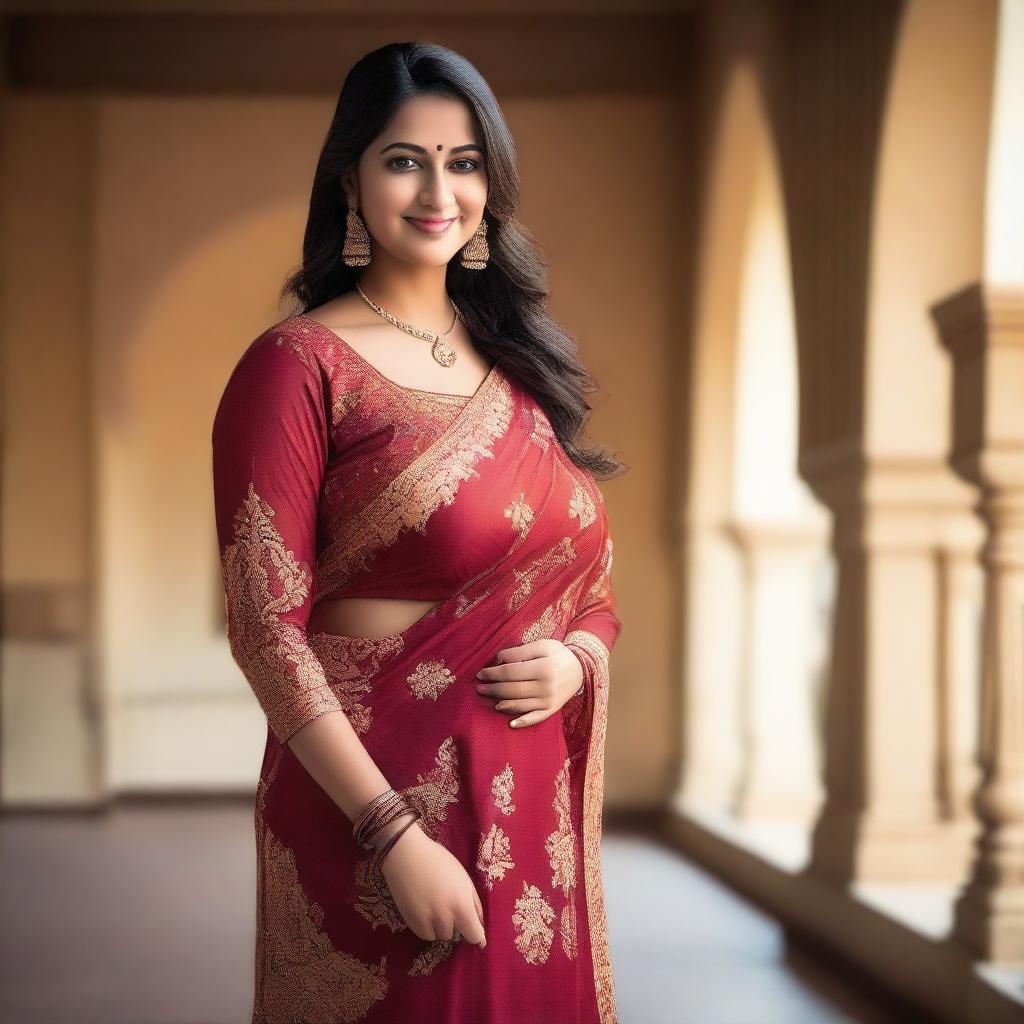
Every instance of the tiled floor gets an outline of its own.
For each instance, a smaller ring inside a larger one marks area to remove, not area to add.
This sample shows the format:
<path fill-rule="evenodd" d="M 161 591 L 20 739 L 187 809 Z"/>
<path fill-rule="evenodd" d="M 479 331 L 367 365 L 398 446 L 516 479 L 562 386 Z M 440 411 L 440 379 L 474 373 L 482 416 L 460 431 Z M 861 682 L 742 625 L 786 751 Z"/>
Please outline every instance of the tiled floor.
<path fill-rule="evenodd" d="M 247 1024 L 251 1006 L 255 869 L 251 804 L 220 802 L 122 807 L 104 817 L 9 815 L 0 821 L 0 1018 L 3 1024 Z M 799 955 L 788 954 L 778 926 L 716 881 L 658 844 L 606 830 L 603 852 L 609 926 L 621 1024 L 910 1024 L 905 1016 L 886 1015 L 830 973 Z"/>

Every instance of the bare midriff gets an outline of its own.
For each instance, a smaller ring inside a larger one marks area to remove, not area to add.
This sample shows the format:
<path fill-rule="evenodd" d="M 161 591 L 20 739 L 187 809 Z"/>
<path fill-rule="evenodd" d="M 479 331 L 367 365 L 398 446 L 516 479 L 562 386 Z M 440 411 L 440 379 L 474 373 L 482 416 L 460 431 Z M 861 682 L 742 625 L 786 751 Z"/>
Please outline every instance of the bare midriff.
<path fill-rule="evenodd" d="M 403 632 L 445 599 L 427 600 L 369 597 L 351 597 L 322 601 L 313 608 L 307 626 L 308 632 L 321 632 L 351 637 L 378 638 L 393 636 Z"/>

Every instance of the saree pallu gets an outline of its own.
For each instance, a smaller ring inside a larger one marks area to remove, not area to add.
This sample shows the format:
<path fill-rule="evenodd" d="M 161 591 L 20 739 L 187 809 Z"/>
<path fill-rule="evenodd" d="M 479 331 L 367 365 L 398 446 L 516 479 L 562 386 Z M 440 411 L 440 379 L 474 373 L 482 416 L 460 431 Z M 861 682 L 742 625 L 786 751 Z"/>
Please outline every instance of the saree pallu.
<path fill-rule="evenodd" d="M 304 317 L 293 317 L 267 332 L 244 354 L 225 391 L 214 425 L 214 478 L 229 637 L 233 654 L 267 715 L 268 735 L 256 794 L 257 892 L 256 983 L 252 1024 L 427 1021 L 447 1024 L 617 1024 L 600 860 L 609 653 L 620 630 L 610 580 L 613 547 L 601 493 L 591 477 L 570 462 L 536 400 L 494 366 L 473 396 L 445 396 L 403 387 L 383 377 L 331 331 Z M 488 945 L 418 938 L 406 925 L 371 854 L 353 843 L 351 823 L 294 756 L 286 741 L 313 717 L 342 710 L 382 773 L 420 812 L 419 826 L 463 863 L 480 896 Z M 475 689 L 476 673 L 504 649 L 551 637 L 568 645 L 583 665 L 584 690 L 541 723 L 517 729 Z M 313 602 L 357 593 L 392 598 L 434 593 L 462 576 L 450 595 L 399 634 L 368 638 L 306 630 Z"/>

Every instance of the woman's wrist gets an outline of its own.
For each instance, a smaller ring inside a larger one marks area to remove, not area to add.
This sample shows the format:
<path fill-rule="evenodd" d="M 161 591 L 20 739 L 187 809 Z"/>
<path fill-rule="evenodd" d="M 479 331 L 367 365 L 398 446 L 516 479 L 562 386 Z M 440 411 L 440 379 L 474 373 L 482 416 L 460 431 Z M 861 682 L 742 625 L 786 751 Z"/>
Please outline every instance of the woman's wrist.
<path fill-rule="evenodd" d="M 403 828 L 408 822 L 410 816 L 416 813 L 410 810 L 398 816 L 375 832 L 371 841 L 375 850 L 380 848 L 388 839 Z M 418 827 L 418 823 L 414 822 L 412 828 Z"/>
<path fill-rule="evenodd" d="M 416 843 L 422 838 L 428 838 L 426 834 L 421 827 L 418 819 L 407 825 L 409 818 L 404 818 L 397 830 L 402 833 L 395 839 L 387 853 L 379 862 L 381 871 L 386 875 L 388 864 L 392 862 L 392 857 L 397 850 L 404 849 L 407 843 Z M 375 851 L 374 857 L 378 856 Z"/>
<path fill-rule="evenodd" d="M 568 650 L 572 652 L 581 670 L 581 680 L 578 687 L 571 696 L 570 700 L 582 694 L 586 687 L 586 675 L 587 671 L 586 664 L 583 657 L 577 650 L 576 646 L 572 644 L 564 645 Z"/>

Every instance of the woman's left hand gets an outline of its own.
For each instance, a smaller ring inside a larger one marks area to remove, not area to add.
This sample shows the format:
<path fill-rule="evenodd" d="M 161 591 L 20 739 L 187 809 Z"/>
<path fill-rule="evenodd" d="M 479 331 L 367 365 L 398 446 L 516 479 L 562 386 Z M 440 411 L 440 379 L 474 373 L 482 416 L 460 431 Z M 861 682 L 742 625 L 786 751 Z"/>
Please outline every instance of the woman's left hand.
<path fill-rule="evenodd" d="M 508 724 L 517 728 L 540 723 L 556 712 L 579 691 L 583 678 L 583 667 L 578 657 L 560 641 L 546 638 L 519 646 L 502 649 L 497 653 L 494 666 L 485 667 L 478 674 L 477 691 L 484 697 L 498 698 L 495 710 L 520 715 Z"/>

